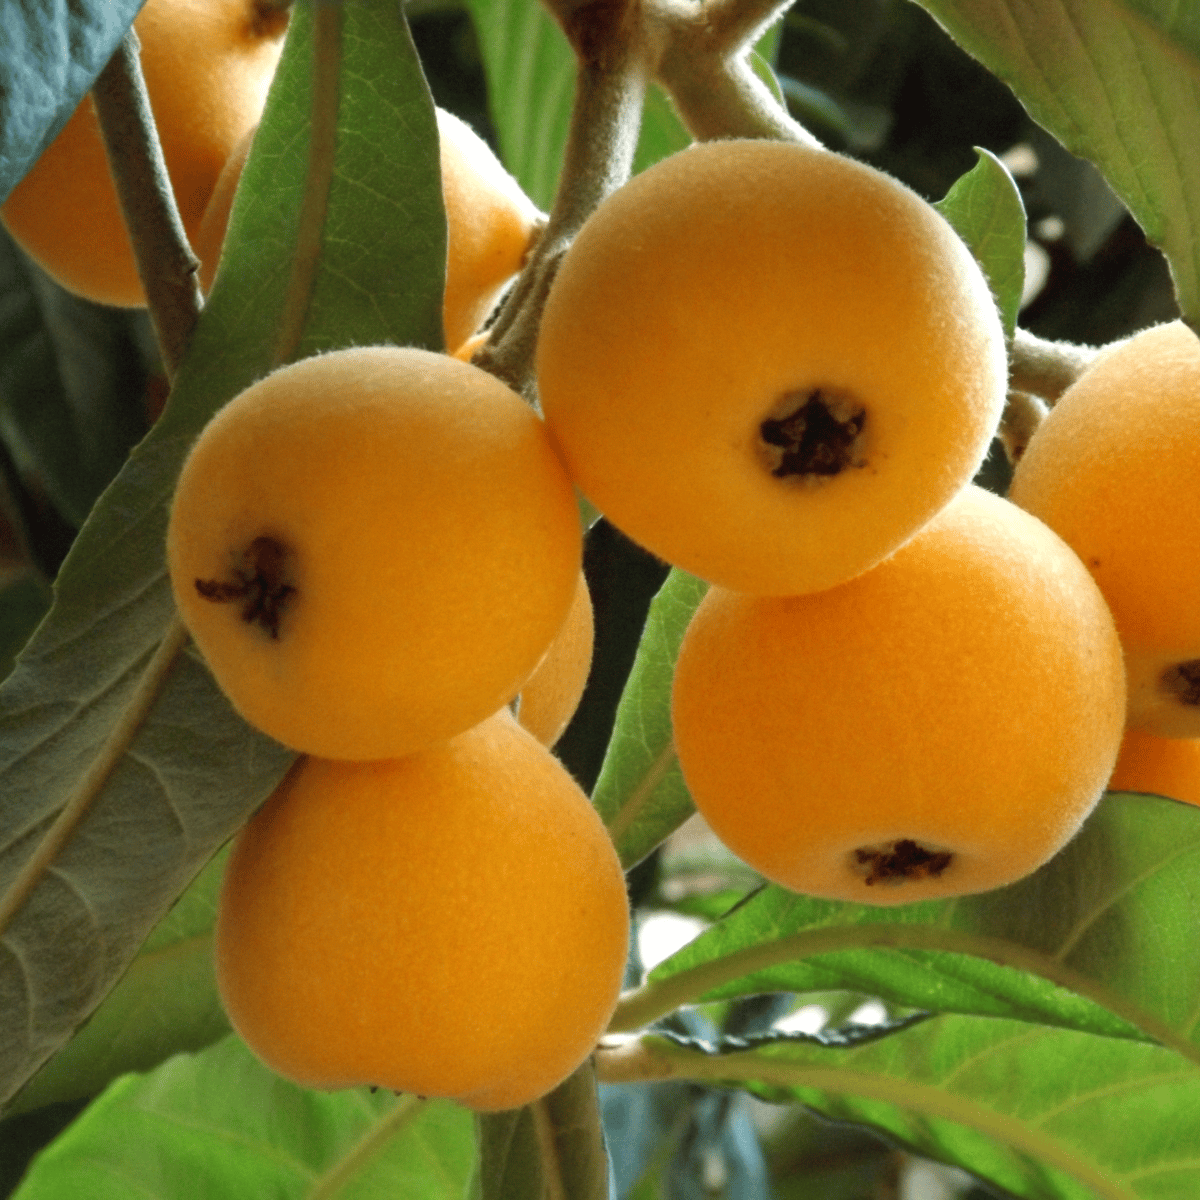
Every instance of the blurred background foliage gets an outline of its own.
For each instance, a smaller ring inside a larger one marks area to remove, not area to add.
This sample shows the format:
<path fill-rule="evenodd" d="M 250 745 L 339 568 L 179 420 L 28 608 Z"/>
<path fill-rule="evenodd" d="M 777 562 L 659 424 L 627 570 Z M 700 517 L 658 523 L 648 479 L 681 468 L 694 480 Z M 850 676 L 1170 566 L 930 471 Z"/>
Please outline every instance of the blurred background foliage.
<path fill-rule="evenodd" d="M 1020 184 L 1029 219 L 1028 284 L 1020 324 L 1041 336 L 1098 344 L 1177 315 L 1165 264 L 1092 167 L 1069 155 L 1035 126 L 1009 91 L 953 44 L 925 12 L 907 0 L 803 0 L 783 20 L 774 65 L 790 110 L 825 141 L 896 175 L 929 199 L 938 199 L 976 160 L 973 147 L 988 148 L 1004 160 Z M 46 609 L 56 571 L 87 511 L 161 408 L 166 386 L 145 315 L 96 307 L 61 292 L 0 233 L 0 676 Z M 993 1195 L 959 1174 L 920 1164 L 857 1128 L 831 1125 L 797 1107 L 773 1108 L 739 1094 L 676 1084 L 604 1089 L 604 1111 L 620 1196 L 801 1200 L 936 1199 Z M 650 600 L 667 570 L 602 520 L 588 536 L 585 565 L 595 605 L 598 646 L 585 698 L 557 751 L 586 788 L 595 781 Z M 662 957 L 655 940 L 695 932 L 670 922 L 714 918 L 751 886 L 710 843 L 681 838 L 653 854 L 631 872 L 631 889 L 642 923 L 641 953 Z M 499 147 L 491 120 L 480 41 L 466 6 L 418 0 L 409 7 L 413 31 L 436 102 L 462 116 Z M 58 1134 L 87 1101 L 49 1105 L 0 1122 L 0 1195 L 11 1194 L 32 1154 Z M 697 1013 L 679 1034 L 750 1033 L 789 1011 L 787 998 L 755 997 Z M 841 995 L 807 999 L 791 1017 L 809 1031 L 894 1017 L 866 997 Z M 698 876 L 718 881 L 708 889 L 680 883 Z"/>

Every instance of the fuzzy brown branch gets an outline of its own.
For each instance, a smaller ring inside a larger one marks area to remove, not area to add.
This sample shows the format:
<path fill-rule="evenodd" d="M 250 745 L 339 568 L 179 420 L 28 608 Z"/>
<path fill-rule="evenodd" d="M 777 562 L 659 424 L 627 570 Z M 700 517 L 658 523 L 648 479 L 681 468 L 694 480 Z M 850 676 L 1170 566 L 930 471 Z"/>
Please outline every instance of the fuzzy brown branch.
<path fill-rule="evenodd" d="M 1015 466 L 1023 454 L 1031 438 L 1048 412 L 1047 404 L 1037 396 L 1021 390 L 1010 390 L 997 433 L 1010 463 Z"/>
<path fill-rule="evenodd" d="M 1019 328 L 1015 332 L 1010 352 L 1010 387 L 1017 391 L 1032 393 L 1051 404 L 1090 366 L 1100 352 L 1097 348 L 1047 340 Z"/>
<path fill-rule="evenodd" d="M 174 197 L 150 107 L 140 64 L 136 34 L 131 29 L 96 81 L 92 94 L 112 173 L 167 376 L 172 380 L 181 362 L 203 304 L 197 276 L 199 262 L 190 247 Z"/>

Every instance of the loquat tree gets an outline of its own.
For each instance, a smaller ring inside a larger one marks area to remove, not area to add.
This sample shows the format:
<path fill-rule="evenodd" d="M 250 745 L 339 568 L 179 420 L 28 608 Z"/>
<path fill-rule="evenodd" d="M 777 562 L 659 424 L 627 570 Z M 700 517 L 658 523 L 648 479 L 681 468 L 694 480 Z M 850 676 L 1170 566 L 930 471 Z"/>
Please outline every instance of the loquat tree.
<path fill-rule="evenodd" d="M 1200 800 L 1196 462 L 1200 409 L 1200 11 L 1164 0 L 409 0 L 0 0 L 0 1194 L 31 1200 L 264 1195 L 499 1200 L 884 1200 L 1185 1200 L 1200 1192 Z"/>

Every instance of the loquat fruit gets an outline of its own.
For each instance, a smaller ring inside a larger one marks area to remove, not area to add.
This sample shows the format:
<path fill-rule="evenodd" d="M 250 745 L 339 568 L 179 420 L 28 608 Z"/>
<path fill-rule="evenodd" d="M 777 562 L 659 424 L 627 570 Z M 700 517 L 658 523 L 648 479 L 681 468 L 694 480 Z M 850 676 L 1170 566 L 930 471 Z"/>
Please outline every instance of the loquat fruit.
<path fill-rule="evenodd" d="M 700 143 L 649 168 L 600 204 L 569 249 L 550 291 L 537 347 L 537 380 L 546 422 L 582 492 L 616 525 L 655 554 L 707 580 L 750 593 L 793 594 L 828 588 L 869 568 L 906 540 L 972 478 L 986 452 L 1003 407 L 1007 373 L 1003 332 L 987 283 L 964 244 L 931 205 L 883 173 L 832 152 L 765 140 Z"/>
<path fill-rule="evenodd" d="M 572 605 L 562 627 L 543 659 L 521 690 L 517 712 L 518 722 L 546 746 L 553 746 L 563 733 L 579 705 L 589 675 L 594 645 L 594 612 L 586 579 L 581 571 Z"/>
<path fill-rule="evenodd" d="M 537 416 L 518 396 L 490 375 L 450 357 L 412 348 L 368 347 L 331 352 L 283 367 L 248 388 L 214 416 L 187 455 L 169 514 L 167 563 L 180 615 L 225 693 L 248 721 L 291 748 L 331 758 L 363 760 L 398 756 L 461 731 L 510 701 L 520 690 L 565 622 L 580 572 L 581 536 L 573 488 Z"/>
<path fill-rule="evenodd" d="M 1128 729 L 1125 733 L 1114 770 L 1107 786 L 1109 790 L 1148 793 L 1163 796 L 1200 806 L 1200 739 L 1160 737 L 1140 730 Z"/>
<path fill-rule="evenodd" d="M 259 119 L 281 50 L 287 11 L 255 0 L 148 0 L 133 24 L 141 45 L 141 64 L 166 164 L 185 231 L 194 240 L 219 175 L 232 150 Z M 92 301 L 135 308 L 146 304 L 91 97 L 87 95 L 48 148 L 0 208 L 0 218 L 19 245 L 65 288 Z"/>
<path fill-rule="evenodd" d="M 1013 504 L 969 486 L 902 548 L 875 568 L 831 590 L 794 597 L 751 596 L 713 587 L 699 606 L 683 639 L 674 682 L 673 717 L 679 762 L 696 806 L 728 848 L 765 877 L 792 890 L 820 897 L 885 905 L 984 891 L 1016 881 L 1044 863 L 1073 836 L 1104 790 L 1120 741 L 1125 697 L 1121 652 L 1111 617 L 1090 575 L 1059 537 Z"/>
<path fill-rule="evenodd" d="M 302 760 L 235 842 L 221 893 L 215 936 L 217 983 L 232 1024 L 266 1065 L 302 1085 L 331 1089 L 367 1083 L 427 1096 L 451 1097 L 478 1111 L 516 1107 L 539 1098 L 569 1075 L 590 1053 L 615 1008 L 627 952 L 629 916 L 622 870 L 606 830 L 586 797 L 555 758 L 504 711 L 448 741 L 402 759 L 363 764 Z"/>
<path fill-rule="evenodd" d="M 1200 339 L 1180 321 L 1150 328 L 1105 350 L 1055 404 L 1030 441 L 1014 472 L 1009 498 L 1053 528 L 1074 550 L 1091 572 L 1112 610 L 1126 655 L 1129 727 L 1168 737 L 1200 737 L 1200 560 L 1196 556 L 1200 527 Z"/>

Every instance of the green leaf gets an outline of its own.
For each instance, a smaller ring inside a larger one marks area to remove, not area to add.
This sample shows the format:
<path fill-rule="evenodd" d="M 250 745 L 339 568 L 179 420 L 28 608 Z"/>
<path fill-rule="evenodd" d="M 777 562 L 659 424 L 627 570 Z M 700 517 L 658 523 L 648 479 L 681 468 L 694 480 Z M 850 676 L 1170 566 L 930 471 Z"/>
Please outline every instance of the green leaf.
<path fill-rule="evenodd" d="M 644 988 L 624 998 L 611 1028 L 633 1029 L 682 1004 L 765 992 L 858 991 L 916 1009 L 1016 1018 L 1121 1038 L 1157 1040 L 1200 1063 L 1200 977 L 1178 965 L 1200 960 L 1200 915 L 1193 882 L 1200 867 L 1200 809 L 1147 795 L 1109 795 L 1066 849 L 1039 871 L 1010 887 L 979 895 L 893 907 L 845 904 L 797 895 L 767 886 L 652 971 Z"/>
<path fill-rule="evenodd" d="M 145 0 L 47 0 L 33 5 L 26 0 L 0 0 L 0 204 L 62 128 L 118 45 Z"/>
<path fill-rule="evenodd" d="M 1006 336 L 1011 339 L 1015 329 L 1024 287 L 1024 255 L 1026 236 L 1025 212 L 1019 189 L 1004 164 L 988 150 L 976 148 L 978 164 L 957 181 L 943 200 L 934 205 L 954 227 L 980 264 L 999 306 Z"/>
<path fill-rule="evenodd" d="M 965 49 L 1011 87 L 1033 117 L 1073 153 L 1095 164 L 1169 262 L 1183 315 L 1200 321 L 1200 120 L 1200 11 L 1172 0 L 1040 0 L 1036 5 L 1009 0 L 918 0 Z"/>
<path fill-rule="evenodd" d="M 143 1195 L 165 1200 L 225 1200 L 234 1196 L 277 1197 L 281 1200 L 365 1200 L 376 1197 L 419 1197 L 423 1200 L 459 1200 L 465 1193 L 475 1150 L 471 1114 L 449 1102 L 422 1102 L 364 1088 L 325 1093 L 302 1089 L 279 1078 L 260 1064 L 237 1038 L 229 1037 L 200 1054 L 177 1056 L 148 1075 L 127 1075 L 118 1080 L 36 1159 L 14 1200 L 123 1200 Z"/>
<path fill-rule="evenodd" d="M 674 749 L 670 704 L 674 666 L 685 629 L 708 584 L 678 569 L 673 569 L 652 603 L 636 657 L 618 707 L 615 726 L 592 798 L 614 839 L 623 865 L 627 868 L 639 861 L 692 813 L 693 806 L 680 772 Z"/>
<path fill-rule="evenodd" d="M 50 1104 L 95 1095 L 121 1074 L 150 1071 L 174 1054 L 200 1050 L 228 1034 L 230 1028 L 218 995 L 213 960 L 212 937 L 218 894 L 227 855 L 223 852 L 211 861 L 149 936 L 128 970 L 76 1035 L 31 1079 L 7 1110 L 13 1114 Z"/>
<path fill-rule="evenodd" d="M 34 475 L 60 513 L 74 526 L 81 525 L 101 491 L 108 485 L 148 426 L 145 404 L 146 371 L 135 341 L 135 322 L 145 318 L 140 314 L 97 306 L 68 294 L 25 258 L 4 230 L 0 232 L 0 436 L 25 475 Z"/>
<path fill-rule="evenodd" d="M 126 721 L 148 664 L 172 624 L 174 609 L 164 568 L 163 542 L 168 504 L 183 455 L 211 412 L 278 362 L 331 347 L 378 342 L 439 343 L 445 238 L 434 111 L 401 9 L 393 0 L 363 0 L 349 6 L 299 6 L 294 10 L 283 58 L 235 205 L 228 254 L 162 417 L 97 505 L 78 537 L 57 581 L 55 604 L 0 692 L 0 993 L 0 1100 L 5 1100 L 65 1041 L 127 968 L 146 936 L 214 852 L 272 790 L 295 755 L 249 729 L 232 711 L 200 661 L 190 652 L 166 659 L 172 670 L 111 773 L 87 783 L 108 737 Z M 51 824 L 67 810 L 66 838 L 50 841 Z"/>
<path fill-rule="evenodd" d="M 1194 1195 L 1200 1187 L 1200 1073 L 1166 1048 L 1007 1021 L 948 1016 L 935 1018 L 893 1036 L 845 1049 L 831 1049 L 803 1036 L 738 1050 L 732 1045 L 710 1054 L 657 1037 L 646 1038 L 636 1056 L 641 1078 L 669 1077 L 741 1085 L 772 1101 L 799 1101 L 831 1119 L 867 1125 L 920 1155 L 964 1168 L 1011 1195 L 1036 1200 L 1156 1200 Z"/>
<path fill-rule="evenodd" d="M 497 133 L 504 163 L 535 203 L 547 210 L 554 201 L 567 136 L 574 93 L 576 61 L 564 34 L 543 5 L 525 0 L 467 0 L 484 60 L 491 117 Z"/>

